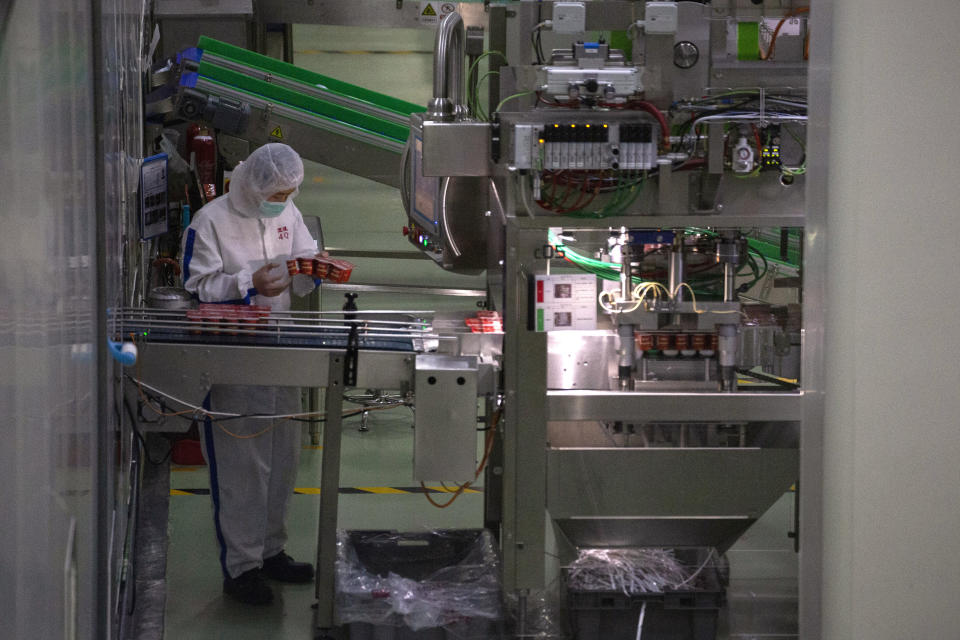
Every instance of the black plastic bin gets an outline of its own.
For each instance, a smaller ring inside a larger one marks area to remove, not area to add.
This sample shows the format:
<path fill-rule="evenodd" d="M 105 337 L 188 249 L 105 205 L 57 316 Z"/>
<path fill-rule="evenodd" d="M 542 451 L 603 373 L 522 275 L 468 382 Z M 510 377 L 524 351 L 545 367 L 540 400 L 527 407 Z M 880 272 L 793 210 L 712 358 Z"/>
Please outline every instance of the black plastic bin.
<path fill-rule="evenodd" d="M 699 574 L 690 589 L 628 595 L 622 592 L 610 591 L 586 591 L 567 588 L 567 605 L 572 630 L 576 640 L 635 640 L 641 612 L 646 604 L 641 638 L 653 640 L 716 640 L 718 613 L 725 603 L 725 588 L 719 567 L 708 565 Z M 695 550 L 678 550 L 677 556 L 690 566 L 700 566 L 693 563 L 699 558 Z"/>
<path fill-rule="evenodd" d="M 405 533 L 390 531 L 352 531 L 339 533 L 337 572 L 337 614 L 339 622 L 348 629 L 350 640 L 483 640 L 500 636 L 502 612 L 499 563 L 494 539 L 488 531 L 472 529 Z"/>
<path fill-rule="evenodd" d="M 381 577 L 385 577 L 390 573 L 414 580 L 423 580 L 440 570 L 461 563 L 480 541 L 483 530 L 471 529 L 404 533 L 393 531 L 351 531 L 347 533 L 350 543 L 364 569 Z"/>

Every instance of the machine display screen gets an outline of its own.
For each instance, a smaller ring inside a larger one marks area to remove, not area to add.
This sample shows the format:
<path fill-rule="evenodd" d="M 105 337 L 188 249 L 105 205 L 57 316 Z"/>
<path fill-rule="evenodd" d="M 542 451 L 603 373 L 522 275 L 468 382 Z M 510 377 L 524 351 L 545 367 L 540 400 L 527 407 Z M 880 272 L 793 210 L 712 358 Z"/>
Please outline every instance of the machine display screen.
<path fill-rule="evenodd" d="M 423 177 L 422 172 L 422 161 L 423 145 L 421 137 L 414 137 L 414 151 L 411 165 L 413 189 L 413 210 L 416 221 L 423 225 L 426 231 L 436 234 L 438 230 L 439 218 L 439 177 Z"/>

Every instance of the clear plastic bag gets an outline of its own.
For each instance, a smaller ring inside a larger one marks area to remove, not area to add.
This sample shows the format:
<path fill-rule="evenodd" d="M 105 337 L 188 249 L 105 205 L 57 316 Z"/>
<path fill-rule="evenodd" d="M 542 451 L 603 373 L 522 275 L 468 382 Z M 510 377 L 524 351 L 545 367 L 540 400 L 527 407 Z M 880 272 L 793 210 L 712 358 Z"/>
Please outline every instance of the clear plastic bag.
<path fill-rule="evenodd" d="M 436 627 L 465 627 L 464 623 L 478 619 L 498 622 L 502 617 L 502 605 L 499 560 L 494 539 L 488 531 L 458 530 L 423 533 L 372 532 L 338 532 L 337 615 L 339 624 L 366 623 L 377 625 L 406 626 L 414 631 Z"/>

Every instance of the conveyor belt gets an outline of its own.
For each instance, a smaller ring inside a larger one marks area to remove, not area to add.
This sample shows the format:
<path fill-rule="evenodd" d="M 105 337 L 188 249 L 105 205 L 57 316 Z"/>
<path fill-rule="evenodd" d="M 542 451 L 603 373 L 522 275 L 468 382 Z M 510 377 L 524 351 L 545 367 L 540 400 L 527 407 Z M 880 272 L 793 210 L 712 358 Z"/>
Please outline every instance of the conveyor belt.
<path fill-rule="evenodd" d="M 305 158 L 393 186 L 399 186 L 400 156 L 409 134 L 409 114 L 425 110 L 421 106 L 369 90 L 210 38 L 201 37 L 197 48 L 182 53 L 182 69 L 178 81 L 177 111 L 183 118 L 207 122 L 216 128 L 256 144 L 283 142 L 293 147 Z"/>
<path fill-rule="evenodd" d="M 165 328 L 141 329 L 134 324 L 127 326 L 150 342 L 186 344 L 245 346 L 268 346 L 337 349 L 347 348 L 348 331 L 333 329 L 322 330 L 300 327 L 288 327 L 284 332 L 271 335 L 262 331 L 245 333 L 242 329 L 218 331 L 215 335 L 207 333 Z M 386 338 L 361 334 L 358 338 L 358 347 L 366 350 L 415 351 L 412 338 Z"/>
<path fill-rule="evenodd" d="M 134 335 L 139 342 L 207 346 L 275 347 L 317 349 L 346 349 L 351 330 L 357 329 L 357 349 L 408 352 L 425 350 L 425 342 L 436 338 L 429 320 L 422 320 L 432 312 L 316 312 L 272 311 L 258 319 L 252 314 L 244 317 L 232 316 L 226 311 L 222 317 L 189 316 L 193 311 L 134 308 L 110 309 L 111 333 L 118 338 Z"/>
<path fill-rule="evenodd" d="M 202 62 L 210 68 L 216 66 L 246 73 L 252 79 L 256 79 L 350 108 L 366 114 L 394 122 L 402 126 L 401 142 L 406 139 L 410 114 L 423 111 L 424 107 L 301 68 L 285 62 L 206 37 L 201 37 L 197 47 L 203 51 Z M 212 72 L 210 77 L 216 79 Z"/>

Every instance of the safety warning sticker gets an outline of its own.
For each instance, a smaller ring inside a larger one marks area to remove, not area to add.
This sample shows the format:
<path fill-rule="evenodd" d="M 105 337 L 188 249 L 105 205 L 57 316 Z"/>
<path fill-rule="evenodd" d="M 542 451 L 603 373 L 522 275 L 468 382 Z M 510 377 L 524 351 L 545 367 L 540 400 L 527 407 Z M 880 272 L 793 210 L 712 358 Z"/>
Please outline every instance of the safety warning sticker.
<path fill-rule="evenodd" d="M 440 3 L 434 2 L 421 2 L 419 12 L 419 23 L 422 25 L 436 25 L 439 21 L 438 8 Z"/>
<path fill-rule="evenodd" d="M 283 139 L 284 137 L 283 133 L 280 126 L 278 125 L 270 132 L 270 136 L 279 139 Z"/>

